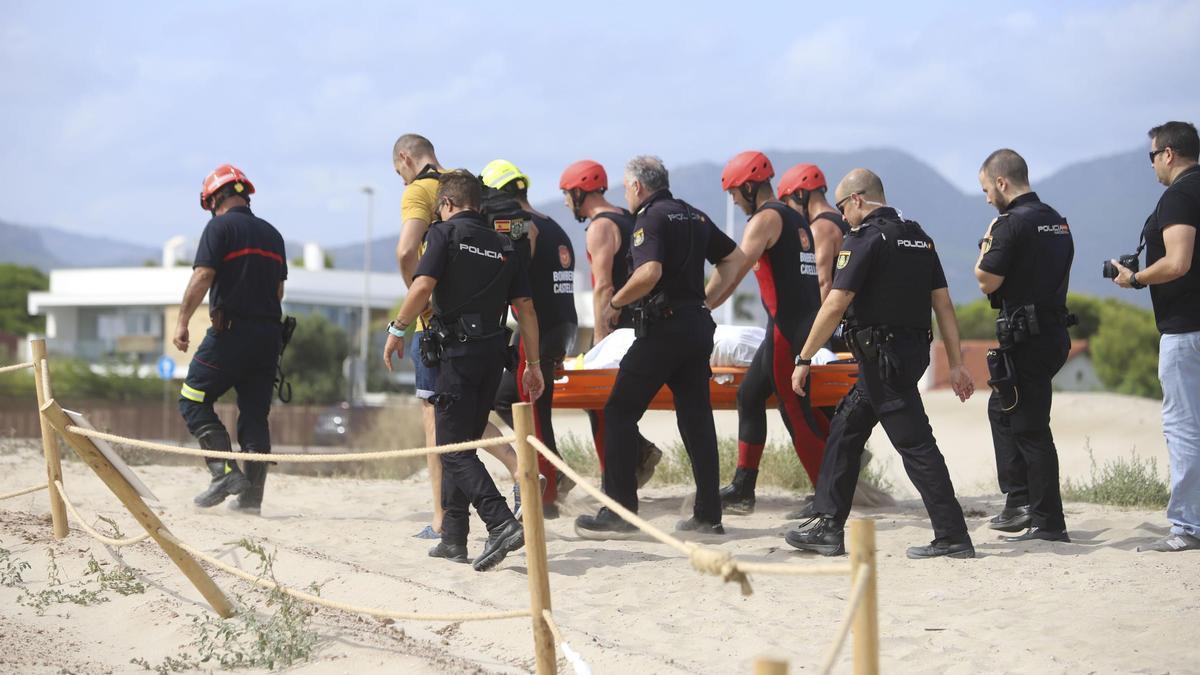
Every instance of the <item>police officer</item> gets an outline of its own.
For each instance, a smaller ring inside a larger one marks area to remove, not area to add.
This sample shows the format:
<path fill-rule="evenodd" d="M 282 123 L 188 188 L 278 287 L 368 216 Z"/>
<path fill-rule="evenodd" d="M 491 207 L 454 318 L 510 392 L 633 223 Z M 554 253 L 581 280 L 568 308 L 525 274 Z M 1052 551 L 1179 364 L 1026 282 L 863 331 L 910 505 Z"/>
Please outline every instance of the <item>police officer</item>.
<path fill-rule="evenodd" d="M 1000 488 L 1006 496 L 1005 508 L 989 522 L 989 528 L 1007 532 L 1028 531 L 1008 541 L 1043 540 L 1068 541 L 1060 492 L 1058 459 L 1050 428 L 1052 379 L 1065 363 L 1070 346 L 1066 300 L 1074 246 L 1067 221 L 1030 189 L 1026 161 L 1012 149 L 1000 149 L 989 155 L 979 171 L 979 181 L 989 203 L 999 211 L 980 242 L 980 254 L 974 271 L 981 289 L 1000 313 L 997 321 L 999 348 L 988 353 L 993 389 L 988 406 Z"/>
<path fill-rule="evenodd" d="M 796 164 L 781 175 L 778 191 L 779 200 L 790 206 L 804 216 L 814 240 L 816 261 L 820 283 L 820 295 L 822 302 L 832 288 L 836 254 L 840 250 L 843 239 L 850 229 L 844 218 L 826 199 L 827 185 L 825 176 L 818 166 L 813 164 Z"/>
<path fill-rule="evenodd" d="M 268 418 L 282 337 L 281 302 L 288 270 L 283 238 L 273 226 L 253 214 L 249 206 L 254 186 L 240 169 L 228 164 L 216 168 L 204 181 L 200 197 L 201 206 L 212 214 L 198 244 L 192 275 L 183 296 L 173 343 L 183 353 L 190 347 L 189 322 L 207 292 L 212 323 L 189 366 L 187 376 L 181 388 L 179 404 L 183 419 L 203 449 L 232 451 L 230 435 L 214 411 L 212 404 L 231 388 L 236 389 L 238 410 L 237 435 L 242 452 L 270 453 L 271 447 Z M 268 465 L 262 462 L 246 462 L 244 474 L 235 461 L 206 459 L 213 480 L 208 488 L 194 498 L 195 505 L 207 508 L 223 502 L 229 495 L 240 495 L 233 508 L 254 513 L 260 512 Z"/>
<path fill-rule="evenodd" d="M 560 225 L 551 218 L 535 210 L 528 201 L 529 177 L 511 162 L 499 158 L 485 166 L 481 174 L 484 184 L 511 196 L 532 221 L 534 234 L 532 238 L 527 271 L 533 303 L 537 313 L 539 337 L 540 359 L 532 365 L 541 370 L 543 381 L 551 384 L 542 396 L 533 401 L 534 433 L 554 452 L 558 454 L 552 417 L 553 381 L 565 358 L 574 348 L 578 325 L 574 299 L 575 254 L 570 239 Z M 529 392 L 518 384 L 526 366 L 523 343 L 517 342 L 518 359 L 516 372 L 505 371 L 495 405 L 496 412 L 511 427 L 513 423 L 511 407 L 516 401 L 529 400 Z M 545 517 L 556 518 L 557 480 L 546 485 L 543 495 Z M 539 454 L 539 472 L 544 476 L 556 476 L 556 469 Z M 519 485 L 514 484 L 514 502 L 519 503 Z"/>
<path fill-rule="evenodd" d="M 770 160 L 760 151 L 747 151 L 734 156 L 722 171 L 722 189 L 729 193 L 736 205 L 749 216 L 739 248 L 745 256 L 745 264 L 717 297 L 721 302 L 733 293 L 745 274 L 753 268 L 767 317 L 766 333 L 738 389 L 738 464 L 731 484 L 720 491 L 725 513 L 744 515 L 755 511 L 755 484 L 767 434 L 766 402 L 773 392 L 797 456 L 811 480 L 815 485 L 828 431 L 828 419 L 792 390 L 790 380 L 795 357 L 808 334 L 821 301 L 813 236 L 800 213 L 774 199 L 770 180 L 775 174 Z"/>
<path fill-rule="evenodd" d="M 722 535 L 716 436 L 709 393 L 710 362 L 715 326 L 705 302 L 716 298 L 705 294 L 704 259 L 714 263 L 713 280 L 717 289 L 741 267 L 743 258 L 735 243 L 720 231 L 706 215 L 670 194 L 667 170 L 657 157 L 637 156 L 626 165 L 625 188 L 630 210 L 637 214 L 631 249 L 632 274 L 623 288 L 612 296 L 603 318 L 613 325 L 626 307 L 636 302 L 637 337 L 623 359 L 605 409 L 605 436 L 609 446 L 602 480 L 605 493 L 635 513 L 639 505 L 635 475 L 637 423 L 664 383 L 673 393 L 678 425 L 686 451 L 691 459 L 697 492 L 692 517 L 680 522 L 677 529 Z M 606 507 L 594 516 L 580 516 L 575 523 L 576 534 L 589 539 L 628 538 L 635 530 Z"/>
<path fill-rule="evenodd" d="M 585 231 L 586 241 L 586 254 L 591 270 L 593 309 L 593 347 L 616 329 L 633 328 L 633 314 L 628 308 L 620 312 L 614 324 L 604 320 L 605 312 L 613 295 L 623 287 L 629 276 L 629 254 L 636 218 L 627 210 L 613 205 L 603 196 L 609 187 L 605 168 L 597 162 L 585 159 L 572 163 L 561 174 L 559 185 L 564 195 L 564 201 L 578 222 L 588 221 Z M 639 432 L 637 436 L 638 459 L 636 473 L 638 488 L 644 487 L 652 477 L 663 452 Z M 602 412 L 587 410 L 594 442 L 601 465 L 604 466 L 605 448 Z M 572 484 L 560 474 L 560 489 L 564 494 Z"/>
<path fill-rule="evenodd" d="M 483 187 L 477 177 L 460 169 L 441 175 L 436 199 L 441 222 L 433 224 L 426 236 L 426 249 L 416 269 L 413 283 L 395 320 L 389 326 L 383 361 L 391 371 L 393 354 L 404 355 L 404 331 L 432 298 L 434 312 L 419 346 L 422 358 L 440 362 L 433 398 L 437 444 L 449 444 L 482 438 L 505 364 L 505 323 L 509 301 L 518 308 L 518 323 L 530 362 L 538 361 L 537 316 L 531 301 L 527 275 L 523 275 L 510 238 L 495 232 L 480 214 Z M 439 455 L 443 466 L 442 500 L 445 512 L 440 543 L 428 555 L 466 563 L 466 541 L 469 529 L 468 506 L 474 506 L 490 532 L 484 549 L 472 563 L 477 572 L 490 569 L 524 544 L 523 531 L 474 450 Z M 534 400 L 542 393 L 543 383 L 540 370 L 534 366 L 524 372 L 524 385 Z"/>
<path fill-rule="evenodd" d="M 839 405 L 832 421 L 813 506 L 816 516 L 786 532 L 786 541 L 797 548 L 827 555 L 845 554 L 843 528 L 850 511 L 864 448 L 874 426 L 879 422 L 902 457 L 905 469 L 918 491 L 931 518 L 935 538 L 929 545 L 908 548 L 908 558 L 974 557 L 974 549 L 942 455 L 933 436 L 917 386 L 930 361 L 931 307 L 947 348 L 952 388 L 963 402 L 973 393 L 972 379 L 962 364 L 956 316 L 934 243 L 916 222 L 903 219 L 895 209 L 887 206 L 881 179 L 866 169 L 854 169 L 836 187 L 837 206 L 853 228 L 838 255 L 833 286 L 796 361 L 792 384 L 797 393 L 804 393 L 811 358 L 829 337 L 845 315 L 847 340 L 859 361 L 859 379 Z"/>

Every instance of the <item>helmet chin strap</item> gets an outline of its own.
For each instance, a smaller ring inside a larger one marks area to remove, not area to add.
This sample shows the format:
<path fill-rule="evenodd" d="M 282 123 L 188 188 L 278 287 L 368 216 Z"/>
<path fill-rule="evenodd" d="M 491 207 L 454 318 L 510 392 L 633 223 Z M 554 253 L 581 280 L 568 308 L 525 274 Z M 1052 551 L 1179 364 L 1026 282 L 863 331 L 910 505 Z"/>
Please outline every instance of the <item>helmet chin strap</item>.
<path fill-rule="evenodd" d="M 575 188 L 567 192 L 571 199 L 573 214 L 577 222 L 583 222 L 587 219 L 581 212 L 583 202 L 586 198 L 586 196 L 579 188 Z"/>
<path fill-rule="evenodd" d="M 738 187 L 739 192 L 743 198 L 749 203 L 751 207 L 750 211 L 752 214 L 757 212 L 758 208 L 757 195 L 758 187 L 759 183 L 744 183 Z"/>

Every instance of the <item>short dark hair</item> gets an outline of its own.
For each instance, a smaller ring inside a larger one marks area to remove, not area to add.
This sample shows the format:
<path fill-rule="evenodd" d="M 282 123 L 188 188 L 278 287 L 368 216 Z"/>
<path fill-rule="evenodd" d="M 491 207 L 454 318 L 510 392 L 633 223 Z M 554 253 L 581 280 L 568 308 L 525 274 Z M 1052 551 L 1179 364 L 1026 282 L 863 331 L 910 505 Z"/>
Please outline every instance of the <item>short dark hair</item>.
<path fill-rule="evenodd" d="M 393 159 L 397 159 L 399 155 L 403 153 L 415 158 L 431 157 L 435 156 L 433 144 L 425 137 L 421 135 L 413 133 L 401 135 L 394 144 L 393 153 Z"/>
<path fill-rule="evenodd" d="M 482 183 L 479 178 L 469 171 L 462 169 L 442 173 L 439 177 L 439 185 L 437 195 L 438 201 L 447 200 L 457 207 L 466 209 L 477 210 L 481 207 L 482 197 Z"/>
<path fill-rule="evenodd" d="M 1014 184 L 1024 186 L 1029 184 L 1027 163 L 1018 153 L 1010 149 L 1002 148 L 991 153 L 983 163 L 980 170 L 991 179 L 1002 177 Z"/>
<path fill-rule="evenodd" d="M 1200 138 L 1195 127 L 1192 123 L 1177 121 L 1170 121 L 1149 130 L 1148 135 L 1156 145 L 1156 151 L 1169 147 L 1177 154 L 1183 158 L 1193 160 L 1200 158 Z"/>

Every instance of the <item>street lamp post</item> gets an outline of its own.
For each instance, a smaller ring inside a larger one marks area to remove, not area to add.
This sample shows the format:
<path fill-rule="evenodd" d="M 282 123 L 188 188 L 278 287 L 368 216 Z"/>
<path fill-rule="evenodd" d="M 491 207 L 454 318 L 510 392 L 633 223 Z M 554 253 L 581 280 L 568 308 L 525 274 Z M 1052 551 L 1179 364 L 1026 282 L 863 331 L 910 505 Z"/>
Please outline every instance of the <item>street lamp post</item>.
<path fill-rule="evenodd" d="M 366 238 L 364 242 L 363 257 L 363 289 L 360 328 L 360 385 L 359 389 L 360 399 L 367 392 L 367 371 L 369 340 L 370 298 L 370 254 L 373 223 L 373 208 L 374 188 L 365 185 L 361 190 L 367 197 Z"/>

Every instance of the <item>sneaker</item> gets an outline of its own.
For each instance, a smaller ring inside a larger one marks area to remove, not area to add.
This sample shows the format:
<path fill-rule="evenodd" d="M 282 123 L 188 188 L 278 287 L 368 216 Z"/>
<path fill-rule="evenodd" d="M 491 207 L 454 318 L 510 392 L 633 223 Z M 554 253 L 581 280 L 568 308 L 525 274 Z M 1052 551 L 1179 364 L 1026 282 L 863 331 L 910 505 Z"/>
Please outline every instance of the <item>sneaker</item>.
<path fill-rule="evenodd" d="M 685 520 L 680 520 L 676 525 L 676 531 L 681 532 L 695 532 L 701 534 L 724 535 L 725 533 L 722 523 L 711 523 L 699 519 L 694 516 Z"/>
<path fill-rule="evenodd" d="M 1002 509 L 1001 513 L 988 520 L 988 528 L 1005 532 L 1019 532 L 1031 526 L 1032 522 L 1032 514 L 1031 507 L 1026 505 Z"/>
<path fill-rule="evenodd" d="M 945 540 L 934 540 L 928 545 L 907 548 L 906 555 L 908 559 L 924 559 L 940 557 L 947 557 L 959 559 L 975 558 L 975 551 L 969 537 L 966 541 L 953 543 Z"/>
<path fill-rule="evenodd" d="M 652 443 L 648 441 L 644 441 L 644 445 L 641 446 L 639 460 L 636 472 L 637 488 L 642 488 L 650 481 L 654 474 L 656 467 L 662 459 L 662 451 Z"/>
<path fill-rule="evenodd" d="M 1190 550 L 1200 550 L 1200 538 L 1184 533 L 1171 534 L 1161 540 L 1145 546 L 1139 546 L 1136 552 L 1176 552 Z"/>
<path fill-rule="evenodd" d="M 514 517 L 519 520 L 522 513 L 522 505 L 519 482 L 513 484 L 513 500 L 514 504 L 513 509 Z M 547 478 L 543 475 L 539 474 L 538 478 L 541 492 L 544 495 L 547 484 Z"/>
<path fill-rule="evenodd" d="M 424 539 L 429 540 L 440 539 L 441 535 L 433 529 L 431 525 L 426 525 L 423 529 L 413 536 L 413 538 Z"/>
<path fill-rule="evenodd" d="M 843 527 L 837 524 L 833 518 L 817 515 L 795 526 L 785 534 L 785 541 L 790 545 L 800 550 L 811 551 L 827 556 L 837 556 L 846 554 L 844 543 L 844 532 Z M 807 529 L 803 529 L 815 520 L 816 524 Z"/>
<path fill-rule="evenodd" d="M 597 540 L 622 539 L 632 539 L 639 536 L 639 530 L 606 507 L 602 507 L 595 516 L 579 516 L 575 521 L 574 529 L 577 535 L 584 539 Z"/>
<path fill-rule="evenodd" d="M 524 533 L 521 524 L 514 519 L 509 521 L 489 534 L 487 542 L 481 554 L 473 561 L 472 566 L 475 571 L 486 571 L 496 566 L 511 552 L 518 550 L 524 546 Z"/>
<path fill-rule="evenodd" d="M 441 540 L 437 545 L 428 551 L 428 556 L 436 558 L 441 558 L 458 563 L 468 563 L 466 544 L 451 544 Z"/>

